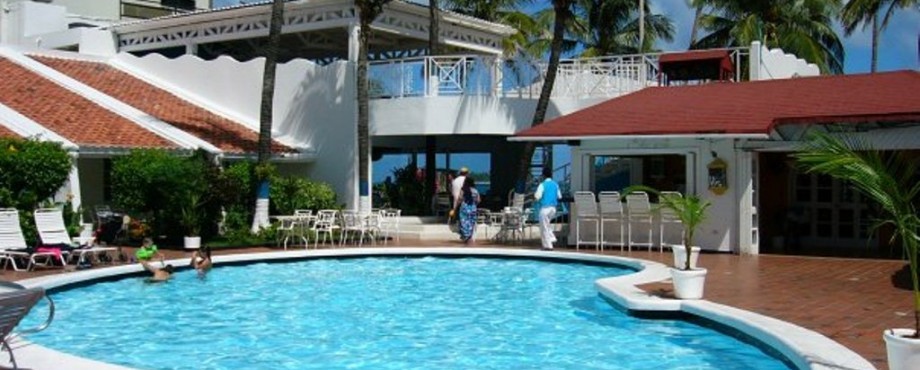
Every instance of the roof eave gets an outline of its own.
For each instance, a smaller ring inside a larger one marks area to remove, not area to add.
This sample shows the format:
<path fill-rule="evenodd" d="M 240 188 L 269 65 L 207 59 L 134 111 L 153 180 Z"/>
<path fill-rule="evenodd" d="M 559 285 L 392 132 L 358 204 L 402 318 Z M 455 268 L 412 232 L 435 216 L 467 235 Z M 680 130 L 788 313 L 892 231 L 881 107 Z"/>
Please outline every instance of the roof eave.
<path fill-rule="evenodd" d="M 768 139 L 770 135 L 763 133 L 689 133 L 685 134 L 635 134 L 613 135 L 592 135 L 570 136 L 513 136 L 508 138 L 508 141 L 517 142 L 535 142 L 558 141 L 567 141 L 578 140 L 582 141 L 597 140 L 632 139 L 713 139 L 719 138 L 744 139 Z"/>

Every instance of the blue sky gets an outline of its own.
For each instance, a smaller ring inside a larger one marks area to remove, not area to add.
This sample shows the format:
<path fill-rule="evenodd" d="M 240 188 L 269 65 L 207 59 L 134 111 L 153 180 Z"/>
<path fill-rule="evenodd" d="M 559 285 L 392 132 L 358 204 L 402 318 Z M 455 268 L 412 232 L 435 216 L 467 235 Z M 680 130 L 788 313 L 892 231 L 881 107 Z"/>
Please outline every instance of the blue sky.
<path fill-rule="evenodd" d="M 879 56 L 879 69 L 883 71 L 903 69 L 920 69 L 920 62 L 918 62 L 918 53 L 920 34 L 920 10 L 915 8 L 899 11 L 881 36 Z M 685 50 L 689 42 L 689 36 L 693 15 L 687 0 L 647 0 L 654 12 L 667 14 L 672 20 L 677 31 L 675 39 L 672 43 L 657 45 L 661 49 L 667 51 Z M 844 37 L 842 30 L 838 27 L 839 33 L 843 39 L 846 52 L 845 67 L 845 73 L 861 73 L 869 71 L 870 63 L 870 33 L 859 30 L 849 37 Z M 254 2 L 251 0 L 214 0 L 215 7 L 237 4 L 244 2 Z M 427 4 L 427 0 L 410 0 L 418 3 Z M 543 1 L 539 4 L 549 4 L 549 1 Z"/>

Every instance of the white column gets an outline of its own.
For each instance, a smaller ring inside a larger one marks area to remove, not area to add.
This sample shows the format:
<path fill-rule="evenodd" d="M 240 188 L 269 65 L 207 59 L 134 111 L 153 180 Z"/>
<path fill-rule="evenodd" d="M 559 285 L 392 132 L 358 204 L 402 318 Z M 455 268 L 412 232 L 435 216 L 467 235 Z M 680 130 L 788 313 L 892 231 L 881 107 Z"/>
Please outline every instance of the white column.
<path fill-rule="evenodd" d="M 760 80 L 761 57 L 762 50 L 760 41 L 754 41 L 751 45 L 749 52 L 749 81 L 755 81 Z"/>
<path fill-rule="evenodd" d="M 738 211 L 737 228 L 738 230 L 736 242 L 738 246 L 738 253 L 743 254 L 758 254 L 758 246 L 755 242 L 755 238 L 754 233 L 759 231 L 755 222 L 756 209 L 754 207 L 753 197 L 755 196 L 753 186 L 752 153 L 739 150 L 735 152 L 735 169 L 734 183 L 729 186 L 735 186 L 737 197 Z"/>
<path fill-rule="evenodd" d="M 188 55 L 197 55 L 198 51 L 198 44 L 192 43 L 190 43 L 185 45 L 185 53 Z"/>
<path fill-rule="evenodd" d="M 67 187 L 69 187 L 67 195 L 71 203 L 73 211 L 80 213 L 80 223 L 83 224 L 83 213 L 81 209 L 82 203 L 81 187 L 79 178 L 78 153 L 72 152 L 68 154 L 70 155 L 72 163 L 68 179 L 68 183 Z"/>
<path fill-rule="evenodd" d="M 359 45 L 359 40 L 360 24 L 354 23 L 349 25 L 347 29 L 348 35 L 348 61 L 356 63 L 358 61 Z"/>

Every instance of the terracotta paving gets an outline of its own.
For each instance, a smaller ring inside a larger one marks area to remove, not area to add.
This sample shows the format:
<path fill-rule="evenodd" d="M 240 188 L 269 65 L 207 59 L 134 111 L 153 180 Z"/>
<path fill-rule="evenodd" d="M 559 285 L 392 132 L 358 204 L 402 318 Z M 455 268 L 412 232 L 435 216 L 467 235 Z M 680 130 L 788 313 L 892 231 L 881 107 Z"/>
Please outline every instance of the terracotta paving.
<path fill-rule="evenodd" d="M 700 257 L 700 265 L 708 269 L 705 297 L 709 300 L 782 319 L 824 334 L 860 354 L 880 369 L 887 369 L 887 363 L 882 330 L 893 327 L 911 327 L 913 323 L 909 287 L 898 288 L 892 277 L 899 276 L 898 285 L 908 284 L 904 261 L 766 255 L 744 256 L 725 254 L 705 254 Z M 622 252 L 608 250 L 603 254 L 618 255 L 669 263 L 672 258 L 671 254 L 645 251 Z M 0 279 L 14 280 L 41 275 L 67 273 L 60 269 L 26 272 L 0 271 Z M 388 246 L 418 247 L 427 246 L 463 246 L 457 241 L 402 241 Z M 646 290 L 666 297 L 670 295 L 670 283 L 654 283 L 642 287 Z M 270 248 L 259 247 L 216 251 L 214 255 L 274 251 Z M 186 257 L 187 253 L 175 250 L 163 250 L 168 258 Z M 581 248 L 582 253 L 601 253 L 591 249 Z M 482 244 L 476 246 L 503 248 L 507 246 Z M 536 249 L 537 244 L 513 247 Z M 131 253 L 133 248 L 125 248 L 126 252 Z M 575 251 L 567 248 L 561 251 Z"/>

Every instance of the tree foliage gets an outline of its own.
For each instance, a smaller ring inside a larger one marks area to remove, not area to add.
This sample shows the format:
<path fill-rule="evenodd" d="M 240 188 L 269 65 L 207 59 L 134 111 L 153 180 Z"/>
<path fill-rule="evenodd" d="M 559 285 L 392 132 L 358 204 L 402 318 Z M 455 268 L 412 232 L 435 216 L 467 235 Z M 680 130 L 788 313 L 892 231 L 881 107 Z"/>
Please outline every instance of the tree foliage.
<path fill-rule="evenodd" d="M 0 138 L 0 206 L 17 208 L 23 210 L 32 210 L 42 201 L 51 197 L 65 184 L 68 179 L 72 163 L 71 158 L 65 149 L 58 143 L 28 139 Z"/>

